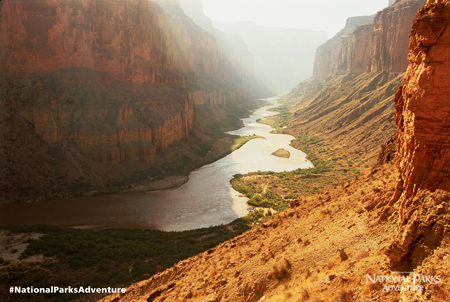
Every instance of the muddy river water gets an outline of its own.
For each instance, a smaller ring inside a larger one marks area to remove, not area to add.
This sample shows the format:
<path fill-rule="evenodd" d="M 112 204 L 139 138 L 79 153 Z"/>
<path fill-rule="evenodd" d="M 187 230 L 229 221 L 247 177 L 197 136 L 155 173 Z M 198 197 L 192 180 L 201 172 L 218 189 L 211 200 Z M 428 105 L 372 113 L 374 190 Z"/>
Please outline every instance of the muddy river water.
<path fill-rule="evenodd" d="M 267 99 L 272 104 L 258 109 L 248 118 L 243 119 L 244 127 L 238 130 L 229 132 L 230 134 L 245 135 L 259 135 L 265 137 L 251 140 L 239 149 L 225 157 L 215 162 L 204 166 L 190 173 L 188 182 L 176 189 L 149 192 L 145 193 L 120 194 L 59 200 L 52 200 L 33 203 L 0 205 L 0 225 L 37 224 L 46 224 L 64 227 L 99 228 L 150 228 L 168 231 L 179 231 L 199 228 L 228 223 L 237 218 L 247 215 L 246 198 L 242 196 L 231 188 L 230 180 L 237 172 L 242 174 L 259 170 L 279 172 L 312 167 L 311 163 L 307 161 L 305 153 L 288 146 L 293 137 L 289 135 L 275 134 L 269 133 L 273 130 L 269 125 L 257 124 L 257 120 L 277 113 L 268 110 L 278 106 L 276 98 Z M 291 153 L 290 158 L 280 158 L 270 154 L 280 148 L 284 148 Z"/>

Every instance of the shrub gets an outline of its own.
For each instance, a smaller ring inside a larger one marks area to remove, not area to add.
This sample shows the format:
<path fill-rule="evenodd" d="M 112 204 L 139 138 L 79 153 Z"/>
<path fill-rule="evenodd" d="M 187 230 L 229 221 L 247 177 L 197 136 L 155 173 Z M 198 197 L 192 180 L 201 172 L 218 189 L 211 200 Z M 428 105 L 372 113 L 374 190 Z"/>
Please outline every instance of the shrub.
<path fill-rule="evenodd" d="M 288 259 L 284 259 L 284 263 L 282 267 L 279 270 L 275 265 L 273 268 L 273 272 L 272 270 L 271 276 L 280 281 L 290 278 L 291 274 L 290 270 L 291 268 L 291 264 Z"/>
<path fill-rule="evenodd" d="M 349 258 L 345 251 L 343 250 L 345 249 L 340 249 L 339 251 L 339 255 L 342 261 L 344 261 L 348 259 Z"/>

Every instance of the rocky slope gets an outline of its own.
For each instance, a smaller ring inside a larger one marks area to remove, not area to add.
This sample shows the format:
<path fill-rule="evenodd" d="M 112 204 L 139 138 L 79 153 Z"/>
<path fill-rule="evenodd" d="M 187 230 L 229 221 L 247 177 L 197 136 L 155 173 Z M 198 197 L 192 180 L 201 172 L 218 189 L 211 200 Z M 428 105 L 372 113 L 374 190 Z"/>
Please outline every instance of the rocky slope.
<path fill-rule="evenodd" d="M 426 124 L 416 123 L 412 124 L 398 124 L 399 145 L 395 164 L 385 164 L 363 177 L 356 178 L 333 189 L 293 202 L 290 209 L 275 216 L 244 234 L 213 249 L 184 261 L 152 278 L 130 286 L 125 294 L 118 294 L 107 297 L 101 301 L 322 301 L 445 301 L 450 296 L 450 228 L 450 192 L 443 189 L 438 181 L 426 188 L 420 186 L 421 180 L 404 172 L 405 163 L 414 170 L 422 171 L 422 164 L 409 155 L 412 150 L 403 146 L 403 136 L 408 126 L 415 126 L 414 131 L 408 130 L 411 141 L 421 140 L 426 129 L 430 144 L 441 142 L 442 130 L 448 131 L 448 125 L 427 128 Z M 434 46 L 441 54 L 449 52 L 450 46 L 447 40 L 450 31 L 447 27 L 449 2 L 429 0 L 427 4 L 417 15 L 410 46 L 410 65 L 402 88 L 418 85 L 415 75 L 418 68 L 433 51 Z M 435 94 L 424 95 L 420 89 L 415 89 L 407 98 L 436 101 Z M 402 181 L 418 187 L 414 197 L 404 190 L 403 199 L 398 200 L 402 192 Z M 424 101 L 413 106 L 419 112 L 437 113 Z M 436 162 L 447 163 L 449 154 L 439 157 L 428 153 L 423 159 L 436 158 Z M 410 115 L 407 110 L 396 109 L 397 119 L 407 119 Z M 444 64 L 431 65 L 430 69 L 440 73 L 439 66 L 446 66 L 447 56 L 441 59 Z M 428 29 L 429 24 L 433 24 L 434 32 Z M 433 85 L 437 82 L 419 82 Z M 439 92 L 437 84 L 432 91 Z M 428 41 L 430 46 L 421 46 Z M 440 177 L 447 177 L 442 171 Z"/>
<path fill-rule="evenodd" d="M 364 152 L 364 159 L 360 162 L 365 165 L 373 166 L 376 161 L 379 146 L 396 133 L 393 113 L 394 105 L 392 101 L 398 86 L 400 85 L 407 66 L 408 37 L 415 14 L 426 1 L 420 0 L 402 0 L 377 13 L 371 22 L 353 27 L 352 22 L 348 21 L 349 25 L 334 38 L 317 49 L 315 69 L 313 77 L 300 84 L 283 98 L 297 102 L 292 125 L 294 132 L 301 132 L 319 136 L 333 144 L 353 152 Z M 367 20 L 363 18 L 355 20 L 356 24 Z"/>
<path fill-rule="evenodd" d="M 264 91 L 251 76 L 252 65 L 243 65 L 245 61 L 232 61 L 216 41 L 215 37 L 202 30 L 183 14 L 176 2 L 171 3 L 173 14 L 165 13 L 157 3 L 142 0 L 124 1 L 72 1 L 2 1 L 2 54 L 1 58 L 2 70 L 2 194 L 5 201 L 55 193 L 61 190 L 62 180 L 67 185 L 81 177 L 85 187 L 104 189 L 106 181 L 116 181 L 132 175 L 135 171 L 149 169 L 165 161 L 176 162 L 186 156 L 195 161 L 201 158 L 196 152 L 202 143 L 211 143 L 212 139 L 204 136 L 205 128 L 215 123 L 222 123 L 245 106 L 250 106 L 255 94 Z M 166 158 L 167 149 L 185 144 L 171 158 Z M 223 112 L 214 119 L 217 108 Z"/>

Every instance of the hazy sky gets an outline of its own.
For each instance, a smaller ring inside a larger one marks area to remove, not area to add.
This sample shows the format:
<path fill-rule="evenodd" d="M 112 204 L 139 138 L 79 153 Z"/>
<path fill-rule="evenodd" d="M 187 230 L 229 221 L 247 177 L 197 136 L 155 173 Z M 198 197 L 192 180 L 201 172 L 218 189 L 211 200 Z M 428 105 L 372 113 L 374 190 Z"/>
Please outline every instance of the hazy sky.
<path fill-rule="evenodd" d="M 366 15 L 371 15 L 388 6 L 388 0 L 203 0 L 203 8 L 205 14 L 215 21 L 233 22 L 240 21 L 253 21 L 260 25 L 279 27 L 313 29 L 327 31 L 329 39 L 343 28 L 348 17 Z"/>

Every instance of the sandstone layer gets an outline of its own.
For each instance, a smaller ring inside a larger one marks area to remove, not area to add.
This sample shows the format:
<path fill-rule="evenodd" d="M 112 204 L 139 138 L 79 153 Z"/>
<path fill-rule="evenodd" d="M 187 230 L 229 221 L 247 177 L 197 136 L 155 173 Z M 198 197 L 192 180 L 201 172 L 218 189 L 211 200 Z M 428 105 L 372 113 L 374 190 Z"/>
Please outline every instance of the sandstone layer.
<path fill-rule="evenodd" d="M 301 83 L 287 95 L 291 98 L 298 98 L 304 95 L 316 92 L 321 88 L 320 84 L 329 76 L 346 74 L 347 73 L 358 74 L 381 71 L 404 72 L 408 65 L 407 57 L 408 53 L 408 35 L 411 30 L 411 25 L 416 13 L 421 6 L 425 4 L 426 0 L 402 0 L 379 12 L 374 16 L 353 17 L 348 19 L 345 27 L 334 37 L 318 47 L 315 55 L 313 75 L 310 79 Z"/>
<path fill-rule="evenodd" d="M 2 66 L 4 74 L 15 75 L 22 75 L 26 73 L 41 72 L 73 67 L 84 67 L 110 73 L 102 78 L 106 83 L 115 80 L 138 83 L 168 83 L 175 82 L 181 85 L 190 78 L 177 73 L 164 75 L 163 71 L 174 71 L 190 74 L 196 72 L 215 74 L 228 71 L 214 37 L 196 32 L 198 28 L 192 22 L 178 27 L 157 5 L 147 1 L 96 1 L 80 0 L 74 1 L 33 0 L 29 1 L 3 1 L 2 6 Z"/>
<path fill-rule="evenodd" d="M 369 28 L 365 30 L 369 33 L 369 37 L 371 33 L 370 27 L 373 27 L 372 22 L 374 16 L 363 16 L 359 17 L 354 17 L 347 19 L 345 27 L 332 38 L 317 48 L 315 55 L 314 62 L 313 77 L 320 81 L 326 78 L 327 76 L 336 71 L 341 74 L 346 73 L 348 64 L 348 57 L 349 50 L 352 46 L 351 44 L 354 39 L 353 33 L 357 27 L 364 24 L 368 24 Z M 368 49 L 366 43 L 360 43 L 359 46 Z"/>
<path fill-rule="evenodd" d="M 408 36 L 411 30 L 411 26 L 417 12 L 427 1 L 407 0 L 398 1 L 393 5 L 377 13 L 373 21 L 374 25 L 372 40 L 370 59 L 367 66 L 367 71 L 385 71 L 404 72 L 408 66 L 408 62 L 407 58 L 409 41 Z"/>
<path fill-rule="evenodd" d="M 94 186 L 102 187 L 110 176 L 115 180 L 122 175 L 108 171 L 114 165 L 122 164 L 128 167 L 122 176 L 132 174 L 135 169 L 149 169 L 165 160 L 176 161 L 165 157 L 163 150 L 181 144 L 189 144 L 188 158 L 201 144 L 212 140 L 201 135 L 212 124 L 222 123 L 245 106 L 250 106 L 254 96 L 264 90 L 251 75 L 252 63 L 245 65 L 245 60 L 232 60 L 221 47 L 214 36 L 204 31 L 185 15 L 176 2 L 170 4 L 170 14 L 166 13 L 156 2 L 141 0 L 123 1 L 55 0 L 27 0 L 23 1 L 2 1 L 1 30 L 2 100 L 2 188 L 9 199 L 20 198 L 21 191 L 16 188 L 29 175 L 39 174 L 31 184 L 26 183 L 19 186 L 31 187 L 34 192 L 29 196 L 45 194 L 58 177 L 67 177 L 68 183 L 81 177 Z M 45 146 L 40 152 L 27 154 L 22 152 L 23 158 L 18 158 L 14 150 L 27 145 Z M 30 128 L 39 142 L 25 141 L 24 128 Z M 33 167 L 36 163 L 49 167 L 36 173 Z M 215 121 L 210 118 L 219 107 L 223 112 Z M 75 149 L 77 156 L 67 161 L 67 153 L 72 157 Z M 67 165 L 73 167 L 65 172 L 60 167 Z M 200 139 L 191 137 L 195 132 Z M 205 117 L 201 112 L 209 112 Z"/>
<path fill-rule="evenodd" d="M 447 1 L 428 1 L 428 4 L 419 11 L 410 35 L 409 53 L 408 58 L 410 63 L 403 84 L 399 89 L 395 97 L 396 109 L 395 113 L 397 126 L 399 130 L 397 135 L 398 145 L 396 160 L 399 165 L 404 185 L 405 197 L 413 196 L 419 188 L 428 190 L 442 189 L 450 191 L 450 84 L 448 80 L 450 76 L 450 56 L 448 50 L 450 46 L 450 30 L 448 26 L 450 19 L 450 7 Z"/>

